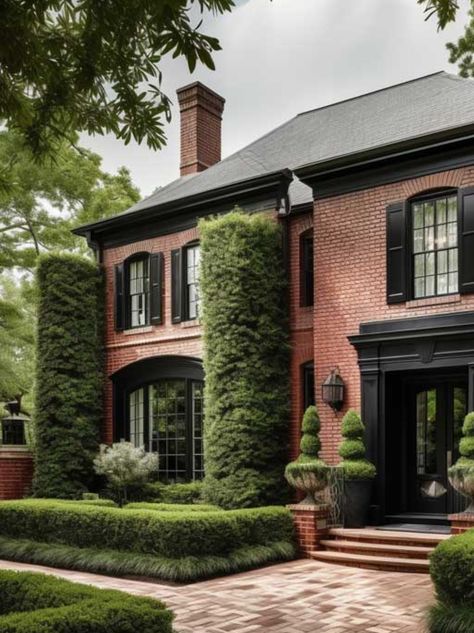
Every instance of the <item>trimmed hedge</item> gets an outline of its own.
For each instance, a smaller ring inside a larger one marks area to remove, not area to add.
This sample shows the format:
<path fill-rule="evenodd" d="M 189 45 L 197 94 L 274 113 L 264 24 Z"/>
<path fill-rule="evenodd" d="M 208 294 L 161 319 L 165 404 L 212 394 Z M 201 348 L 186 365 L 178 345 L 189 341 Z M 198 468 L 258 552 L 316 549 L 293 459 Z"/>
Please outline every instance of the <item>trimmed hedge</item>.
<path fill-rule="evenodd" d="M 441 542 L 430 556 L 430 571 L 439 603 L 430 609 L 429 620 L 429 630 L 433 633 L 472 633 L 474 629 L 474 529 Z"/>
<path fill-rule="evenodd" d="M 221 509 L 216 506 L 201 504 L 177 504 L 146 502 L 132 502 L 123 507 L 126 510 L 137 509 L 154 511 L 169 512 L 201 512 L 220 511 Z"/>
<path fill-rule="evenodd" d="M 0 632 L 5 633 L 82 633 L 130 633 L 135 630 L 144 633 L 172 633 L 172 615 L 161 602 L 148 598 L 137 597 L 117 591 L 99 589 L 84 585 L 75 584 L 68 581 L 41 574 L 7 571 L 0 571 Z"/>
<path fill-rule="evenodd" d="M 124 509 L 67 504 L 61 502 L 41 500 L 24 500 L 0 502 L 0 557 L 46 564 L 56 564 L 67 567 L 116 574 L 129 573 L 154 576 L 167 579 L 188 580 L 246 569 L 265 563 L 294 558 L 293 527 L 291 515 L 286 508 L 272 507 L 230 511 L 151 511 L 147 509 Z"/>
<path fill-rule="evenodd" d="M 250 215 L 235 211 L 222 217 L 200 220 L 199 227 L 201 242 L 201 263 L 200 280 L 204 344 L 205 392 L 205 463 L 204 498 L 206 502 L 226 508 L 239 508 L 281 503 L 288 497 L 288 488 L 283 476 L 287 453 L 289 409 L 289 351 L 287 313 L 286 278 L 283 264 L 281 227 L 272 219 L 260 213 Z"/>
<path fill-rule="evenodd" d="M 339 448 L 339 455 L 344 459 L 339 465 L 343 468 L 344 478 L 348 480 L 367 479 L 373 479 L 377 473 L 375 467 L 366 457 L 366 450 L 364 442 L 365 427 L 357 411 L 353 410 L 349 410 L 343 418 L 341 432 L 343 439 Z"/>
<path fill-rule="evenodd" d="M 34 495 L 42 497 L 77 498 L 87 491 L 94 479 L 93 460 L 99 449 L 99 432 L 102 413 L 102 396 L 103 380 L 102 361 L 103 281 L 99 268 L 87 258 L 65 254 L 53 254 L 40 257 L 37 270 L 37 281 L 39 290 L 35 420 L 36 428 L 36 456 L 34 484 Z"/>
<path fill-rule="evenodd" d="M 196 504 L 201 502 L 201 498 L 203 487 L 203 483 L 199 482 L 168 484 L 157 482 L 147 484 L 133 494 L 134 497 L 138 497 L 140 501 L 144 501 L 157 502 L 169 504 Z"/>

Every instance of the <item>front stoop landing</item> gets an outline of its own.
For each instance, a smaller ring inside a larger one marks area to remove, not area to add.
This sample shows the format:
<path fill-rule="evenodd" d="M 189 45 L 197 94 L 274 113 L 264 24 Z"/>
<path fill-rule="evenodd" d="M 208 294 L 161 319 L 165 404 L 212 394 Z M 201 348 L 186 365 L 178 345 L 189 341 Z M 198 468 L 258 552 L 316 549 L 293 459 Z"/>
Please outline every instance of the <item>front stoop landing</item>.
<path fill-rule="evenodd" d="M 311 552 L 311 558 L 319 561 L 361 568 L 388 571 L 423 573 L 429 573 L 429 555 L 440 541 L 445 540 L 450 535 L 431 533 L 427 534 L 392 531 L 380 531 L 366 528 L 362 529 L 355 529 L 333 528 L 328 531 L 328 537 L 320 541 L 321 550 Z"/>

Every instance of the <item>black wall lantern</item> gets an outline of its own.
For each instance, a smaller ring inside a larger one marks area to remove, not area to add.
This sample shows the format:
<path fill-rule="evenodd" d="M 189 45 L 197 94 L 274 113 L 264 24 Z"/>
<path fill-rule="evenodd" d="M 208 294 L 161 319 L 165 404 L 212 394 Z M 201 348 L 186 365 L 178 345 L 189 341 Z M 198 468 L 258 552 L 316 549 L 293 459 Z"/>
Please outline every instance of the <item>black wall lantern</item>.
<path fill-rule="evenodd" d="M 322 385 L 322 400 L 336 411 L 341 410 L 344 400 L 344 382 L 341 376 L 338 367 L 337 369 L 332 370 L 330 374 L 326 379 Z"/>

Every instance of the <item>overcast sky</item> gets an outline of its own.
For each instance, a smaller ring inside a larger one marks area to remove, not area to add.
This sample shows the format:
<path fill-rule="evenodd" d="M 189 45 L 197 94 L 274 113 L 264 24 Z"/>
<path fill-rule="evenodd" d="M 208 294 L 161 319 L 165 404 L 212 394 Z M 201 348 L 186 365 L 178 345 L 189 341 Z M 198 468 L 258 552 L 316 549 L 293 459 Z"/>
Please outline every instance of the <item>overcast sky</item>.
<path fill-rule="evenodd" d="M 456 24 L 437 34 L 435 19 L 425 22 L 422 9 L 415 0 L 272 0 L 237 0 L 238 6 L 232 14 L 206 19 L 206 32 L 219 37 L 223 50 L 215 56 L 216 68 L 214 72 L 198 68 L 191 76 L 182 60 L 170 60 L 163 64 L 163 88 L 173 99 L 173 121 L 167 126 L 168 146 L 160 152 L 151 151 L 143 144 L 126 146 L 112 137 L 82 138 L 82 144 L 102 155 L 104 169 L 113 172 L 123 164 L 131 171 L 133 180 L 144 196 L 179 176 L 179 113 L 176 106 L 175 89 L 199 79 L 226 99 L 223 121 L 223 157 L 233 153 L 298 113 L 390 85 L 441 70 L 456 73 L 456 68 L 449 64 L 445 43 L 459 37 L 467 20 L 468 0 L 460 0 L 461 10 Z"/>

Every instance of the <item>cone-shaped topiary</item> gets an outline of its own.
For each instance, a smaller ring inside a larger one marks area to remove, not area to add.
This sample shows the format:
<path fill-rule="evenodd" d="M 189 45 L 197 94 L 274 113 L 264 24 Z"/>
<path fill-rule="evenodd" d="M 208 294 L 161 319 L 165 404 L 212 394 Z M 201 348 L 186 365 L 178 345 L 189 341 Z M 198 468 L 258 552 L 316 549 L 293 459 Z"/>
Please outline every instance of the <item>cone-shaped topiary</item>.
<path fill-rule="evenodd" d="M 366 451 L 364 441 L 363 441 L 365 429 L 364 425 L 358 413 L 353 410 L 349 410 L 345 415 L 343 419 L 341 432 L 344 439 L 339 448 L 339 454 L 344 460 L 339 464 L 343 468 L 345 479 L 371 479 L 375 477 L 376 471 L 375 467 L 370 461 L 366 459 Z"/>
<path fill-rule="evenodd" d="M 318 456 L 321 445 L 319 437 L 320 423 L 319 417 L 315 406 L 309 406 L 306 411 L 303 418 L 302 427 L 303 434 L 301 439 L 300 446 L 301 453 L 295 461 L 288 464 L 285 470 L 285 476 L 288 482 L 292 487 L 304 491 L 308 495 L 300 504 L 313 505 L 318 503 L 315 494 L 325 488 L 327 484 L 329 468 Z"/>
<path fill-rule="evenodd" d="M 448 471 L 449 479 L 452 486 L 460 493 L 472 500 L 466 512 L 474 513 L 474 411 L 466 415 L 462 429 L 463 433 L 463 437 L 460 441 L 459 446 L 459 451 L 461 456 L 455 464 Z"/>

